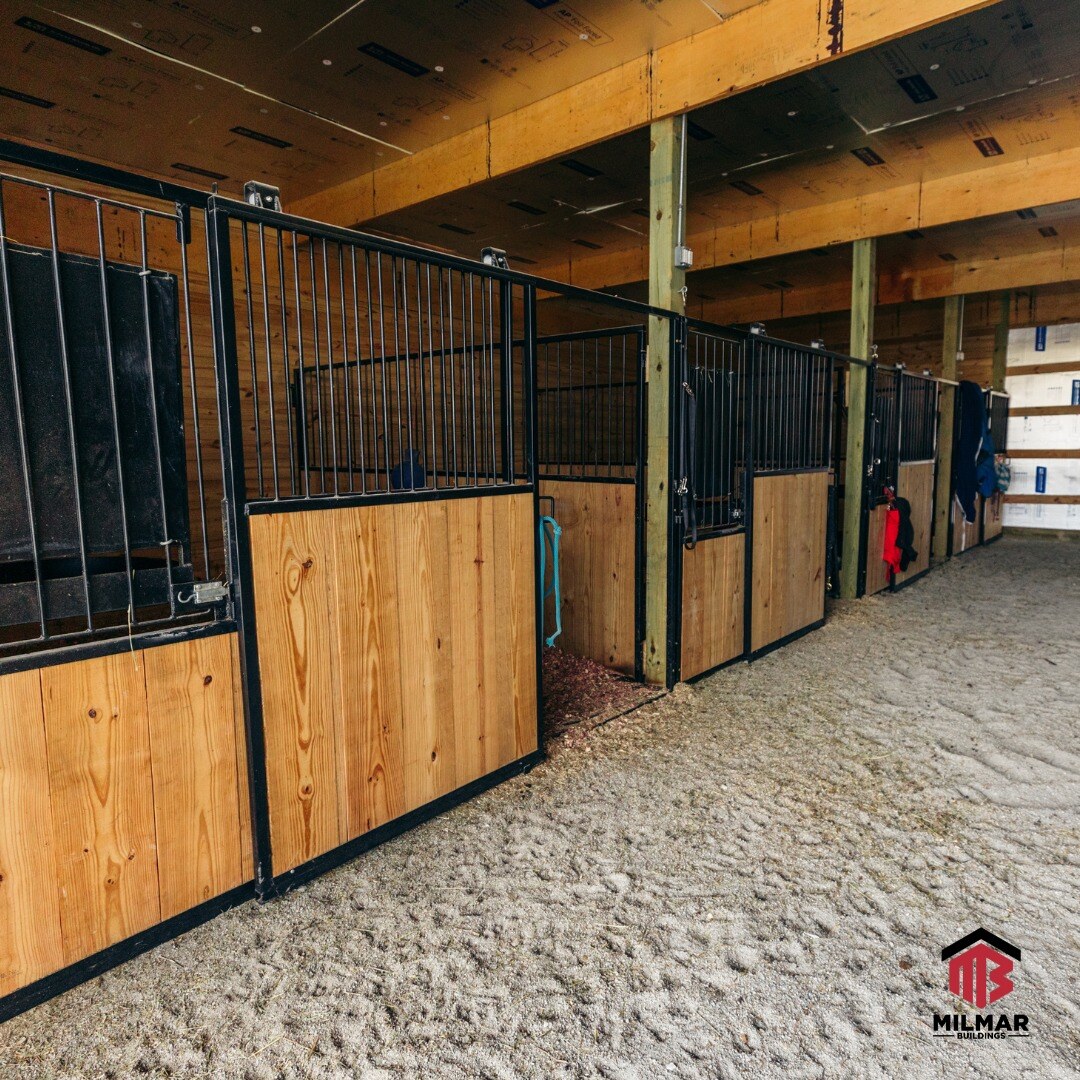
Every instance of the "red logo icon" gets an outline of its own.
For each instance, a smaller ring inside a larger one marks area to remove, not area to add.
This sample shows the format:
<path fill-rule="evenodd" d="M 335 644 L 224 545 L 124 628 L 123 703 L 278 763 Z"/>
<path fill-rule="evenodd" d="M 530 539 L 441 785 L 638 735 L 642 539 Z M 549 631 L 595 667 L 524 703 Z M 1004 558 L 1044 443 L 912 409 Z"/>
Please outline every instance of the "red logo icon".
<path fill-rule="evenodd" d="M 1009 976 L 1015 964 L 1021 960 L 1021 951 L 1005 940 L 980 928 L 942 950 L 942 960 L 949 962 L 949 991 L 976 1008 L 983 1009 L 1004 997 L 1015 988 Z"/>

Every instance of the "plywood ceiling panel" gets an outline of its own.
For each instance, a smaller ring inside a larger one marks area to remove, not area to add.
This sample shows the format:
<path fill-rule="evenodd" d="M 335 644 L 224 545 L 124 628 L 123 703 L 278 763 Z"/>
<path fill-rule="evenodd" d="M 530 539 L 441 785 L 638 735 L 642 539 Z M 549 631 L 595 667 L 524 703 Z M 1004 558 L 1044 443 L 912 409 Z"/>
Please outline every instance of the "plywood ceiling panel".
<path fill-rule="evenodd" d="M 1080 35 L 1076 31 L 1075 0 L 1011 0 L 885 46 L 841 59 L 819 71 L 793 77 L 695 112 L 689 123 L 689 234 L 947 174 L 1003 158 L 1022 158 L 1080 144 Z M 565 163 L 552 163 L 383 218 L 373 224 L 386 231 L 468 251 L 488 243 L 503 246 L 535 262 L 550 263 L 601 248 L 623 248 L 641 245 L 647 233 L 647 147 L 641 132 L 577 153 L 571 166 L 587 173 L 574 178 Z M 527 218 L 513 207 L 524 202 L 536 211 Z M 469 230 L 458 243 L 448 227 Z"/>
<path fill-rule="evenodd" d="M 544 0 L 297 0 L 254 4 L 250 0 L 48 0 L 44 3 L 4 3 L 0 41 L 0 132 L 158 174 L 184 176 L 177 162 L 229 180 L 276 179 L 294 197 L 331 185 L 498 116 L 704 28 L 757 0 L 575 0 L 573 5 Z"/>

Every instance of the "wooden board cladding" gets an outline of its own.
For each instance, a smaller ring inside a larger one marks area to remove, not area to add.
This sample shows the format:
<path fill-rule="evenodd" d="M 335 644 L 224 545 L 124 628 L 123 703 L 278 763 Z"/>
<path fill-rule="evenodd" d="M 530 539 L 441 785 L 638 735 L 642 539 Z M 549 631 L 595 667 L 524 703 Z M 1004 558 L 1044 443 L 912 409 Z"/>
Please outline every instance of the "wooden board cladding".
<path fill-rule="evenodd" d="M 234 669 L 238 662 L 235 634 L 224 634 L 0 676 L 0 929 L 0 995 L 10 992 L 250 880 L 251 842 L 242 723 L 235 712 Z"/>
<path fill-rule="evenodd" d="M 980 544 L 980 520 L 982 513 L 982 496 L 975 495 L 975 521 L 967 522 L 957 500 L 953 498 L 953 512 L 952 555 L 960 554 Z"/>
<path fill-rule="evenodd" d="M 897 494 L 910 502 L 912 524 L 914 532 L 913 546 L 918 556 L 906 570 L 896 574 L 896 583 L 901 584 L 928 569 L 931 555 L 931 533 L 933 522 L 935 466 L 933 462 L 899 464 Z M 871 509 L 866 552 L 866 582 L 865 595 L 874 595 L 890 585 L 888 569 L 883 557 L 886 506 L 882 504 Z"/>
<path fill-rule="evenodd" d="M 902 572 L 897 575 L 897 583 L 901 584 L 929 569 L 931 554 L 931 536 L 934 512 L 935 464 L 931 462 L 900 464 L 898 475 L 898 494 L 909 501 L 911 508 L 911 519 L 914 532 L 913 546 L 917 554 L 916 559 Z"/>
<path fill-rule="evenodd" d="M 555 519 L 563 530 L 560 542 L 560 559 L 563 632 L 555 644 L 573 655 L 589 658 L 631 676 L 635 670 L 636 489 L 634 484 L 541 480 L 540 494 L 555 498 Z M 554 626 L 554 600 L 548 600 L 545 615 L 546 633 Z"/>
<path fill-rule="evenodd" d="M 280 874 L 537 749 L 534 510 L 532 493 L 258 515 L 251 517 L 257 631 L 261 670 L 274 873 Z"/>
<path fill-rule="evenodd" d="M 817 472 L 757 477 L 754 482 L 752 577 L 752 611 L 751 648 L 755 652 L 823 618 L 824 613 L 826 525 L 829 473 Z"/>
<path fill-rule="evenodd" d="M 887 507 L 884 504 L 871 508 L 868 522 L 866 552 L 866 575 L 864 595 L 868 596 L 873 595 L 888 587 L 889 583 L 888 565 L 883 557 L 885 527 L 887 515 Z"/>
<path fill-rule="evenodd" d="M 744 650 L 744 565 L 746 541 L 745 532 L 700 540 L 694 548 L 682 552 L 681 680 L 687 680 L 741 655 Z"/>
<path fill-rule="evenodd" d="M 984 542 L 1001 535 L 1003 531 L 1003 495 L 999 492 L 984 501 L 983 511 L 984 519 Z"/>

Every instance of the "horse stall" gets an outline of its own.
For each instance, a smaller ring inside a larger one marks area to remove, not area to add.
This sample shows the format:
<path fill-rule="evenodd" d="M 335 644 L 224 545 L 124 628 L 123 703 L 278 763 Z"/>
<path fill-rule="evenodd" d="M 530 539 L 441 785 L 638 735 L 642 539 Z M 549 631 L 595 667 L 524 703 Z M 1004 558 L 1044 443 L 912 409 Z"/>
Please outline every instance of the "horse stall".
<path fill-rule="evenodd" d="M 987 390 L 985 395 L 988 426 L 994 446 L 995 459 L 1007 458 L 1008 453 L 1008 435 L 1009 395 L 1001 391 Z M 993 495 L 983 500 L 982 509 L 982 541 L 985 545 L 998 539 L 1003 535 L 1003 520 L 1004 494 L 1000 491 L 995 491 Z"/>
<path fill-rule="evenodd" d="M 958 555 L 998 538 L 1002 534 L 1003 494 L 996 490 L 987 497 L 977 491 L 974 497 L 974 513 L 971 520 L 967 519 L 957 497 L 957 472 L 960 462 L 961 431 L 965 422 L 964 387 L 970 388 L 968 409 L 976 416 L 967 419 L 976 425 L 978 437 L 978 449 L 975 454 L 975 463 L 980 463 L 988 452 L 986 448 L 986 432 L 994 445 L 994 462 L 1007 451 L 1007 437 L 1009 398 L 1007 394 L 986 389 L 976 394 L 974 384 L 962 382 L 955 396 L 955 410 L 952 491 L 953 495 L 950 523 L 949 555 Z"/>
<path fill-rule="evenodd" d="M 28 149 L 0 177 L 0 640 L 0 1020 L 251 897 L 269 898 L 539 760 L 539 605 L 532 281 L 521 275 Z"/>
<path fill-rule="evenodd" d="M 232 574 L 222 510 L 229 486 L 211 320 L 206 197 L 158 182 L 75 184 L 16 160 L 0 174 L 0 606 L 0 1020 L 250 896 L 254 873 L 238 621 L 228 584 Z"/>
<path fill-rule="evenodd" d="M 820 625 L 824 618 L 827 538 L 833 482 L 833 414 L 837 366 L 834 355 L 823 351 L 687 320 L 682 353 L 681 407 L 677 413 L 677 464 L 674 489 L 681 494 L 676 545 L 673 549 L 673 636 L 677 678 L 684 680 L 700 676 L 735 659 L 756 657 Z"/>
<path fill-rule="evenodd" d="M 536 342 L 537 388 L 537 447 L 540 495 L 550 502 L 561 532 L 559 552 L 561 631 L 556 644 L 565 651 L 638 679 L 642 677 L 641 643 L 644 639 L 644 500 L 646 327 L 640 324 L 539 335 Z M 548 602 L 544 621 L 554 627 L 554 596 Z"/>
<path fill-rule="evenodd" d="M 867 424 L 865 442 L 867 458 L 866 481 L 863 503 L 861 580 L 859 595 L 872 595 L 887 588 L 898 588 L 919 578 L 930 569 L 936 469 L 936 438 L 939 383 L 928 375 L 875 363 L 869 366 Z M 903 570 L 896 570 L 883 556 L 888 518 L 897 498 L 907 500 L 913 532 L 911 546 L 916 555 Z"/>

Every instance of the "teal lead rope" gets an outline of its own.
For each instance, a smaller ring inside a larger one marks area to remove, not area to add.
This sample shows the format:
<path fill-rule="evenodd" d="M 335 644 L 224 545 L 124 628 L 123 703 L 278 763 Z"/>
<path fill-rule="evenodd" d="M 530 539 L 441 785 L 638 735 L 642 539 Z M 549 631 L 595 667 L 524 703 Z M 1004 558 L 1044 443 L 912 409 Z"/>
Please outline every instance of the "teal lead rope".
<path fill-rule="evenodd" d="M 561 597 L 559 559 L 559 540 L 563 531 L 554 518 L 550 516 L 542 516 L 537 520 L 540 533 L 540 578 L 542 594 L 542 606 L 546 608 L 546 601 L 549 596 L 554 596 L 555 629 L 552 635 L 545 637 L 545 644 L 550 647 L 562 632 L 561 615 Z M 547 560 L 547 551 L 550 546 L 551 552 L 552 575 L 551 585 L 547 584 L 546 564 Z"/>

